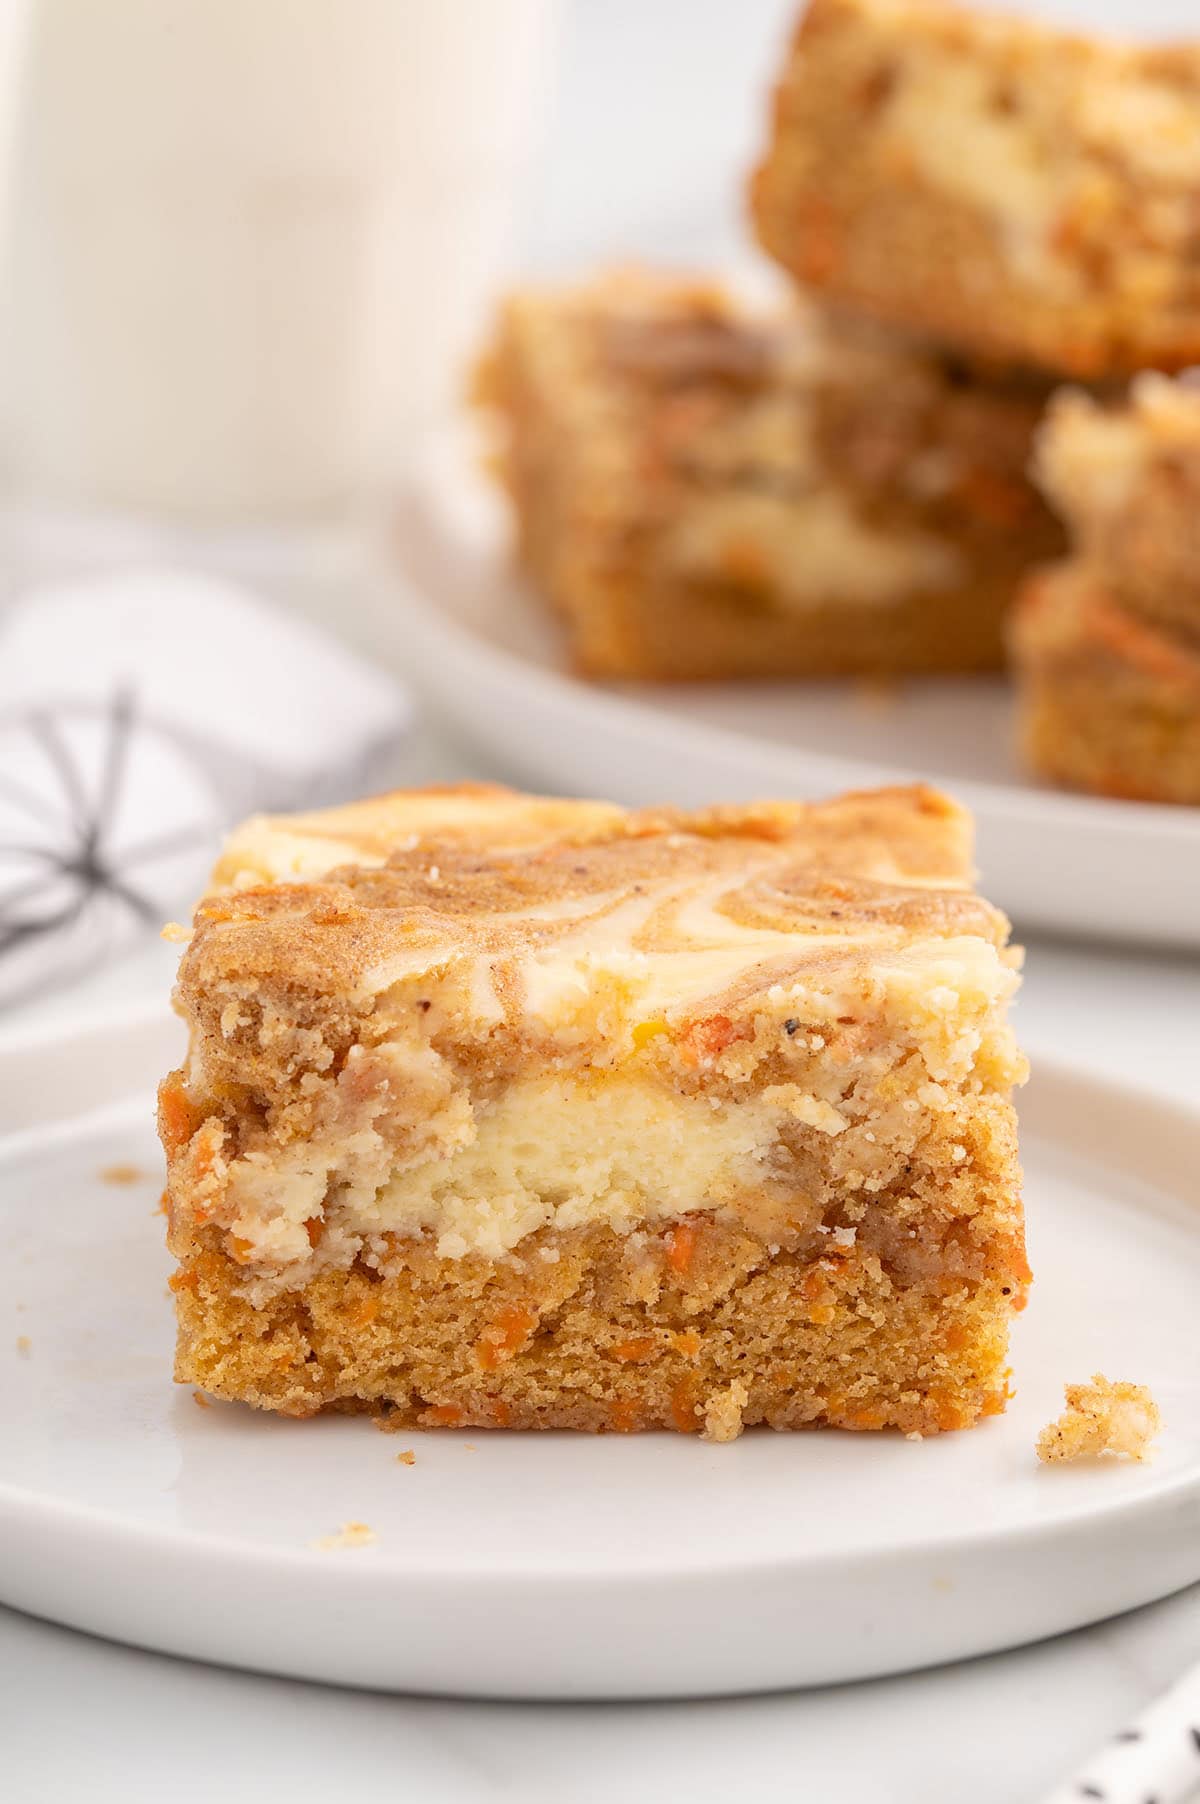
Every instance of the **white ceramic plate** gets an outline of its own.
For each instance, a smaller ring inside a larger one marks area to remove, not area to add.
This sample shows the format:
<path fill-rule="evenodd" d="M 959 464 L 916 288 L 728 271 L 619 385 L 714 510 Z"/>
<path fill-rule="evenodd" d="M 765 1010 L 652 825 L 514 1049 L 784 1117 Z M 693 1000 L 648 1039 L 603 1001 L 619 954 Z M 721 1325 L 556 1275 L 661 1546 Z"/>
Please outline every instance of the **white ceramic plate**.
<path fill-rule="evenodd" d="M 1200 1281 L 1200 1119 L 1060 1071 L 1040 1070 L 1024 1106 L 1035 1291 L 1014 1337 L 1016 1399 L 1005 1419 L 916 1445 L 896 1436 L 751 1432 L 729 1447 L 673 1436 L 380 1435 L 364 1419 L 279 1420 L 221 1404 L 204 1409 L 169 1381 L 172 1331 L 148 1080 L 170 1062 L 177 1025 L 156 1017 L 95 1030 L 75 1041 L 0 1045 L 0 1597 L 35 1614 L 172 1653 L 304 1677 L 393 1689 L 513 1697 L 646 1697 L 744 1691 L 848 1679 L 962 1657 L 1056 1633 L 1150 1600 L 1200 1578 L 1200 1385 L 1194 1347 L 1194 1303 Z M 1032 1456 L 1036 1430 L 1060 1408 L 1062 1381 L 1101 1370 L 1152 1384 L 1168 1424 L 1153 1465 L 1040 1469 Z M 352 1519 L 366 1522 L 379 1538 L 369 1547 L 320 1552 L 310 1544 Z M 118 1185 L 111 1168 L 132 1165 L 142 1175 Z"/>
<path fill-rule="evenodd" d="M 912 682 L 885 701 L 852 684 L 606 685 L 587 683 L 569 673 L 559 626 L 510 566 L 506 515 L 464 430 L 436 441 L 415 472 L 397 539 L 397 582 L 378 623 L 381 635 L 454 726 L 496 766 L 528 785 L 643 804 L 670 801 L 691 805 L 775 794 L 817 797 L 850 787 L 927 778 L 945 785 L 976 811 L 983 888 L 1023 926 L 1200 948 L 1200 811 L 1060 794 L 1026 780 L 1014 762 L 1011 695 L 1001 678 Z"/>

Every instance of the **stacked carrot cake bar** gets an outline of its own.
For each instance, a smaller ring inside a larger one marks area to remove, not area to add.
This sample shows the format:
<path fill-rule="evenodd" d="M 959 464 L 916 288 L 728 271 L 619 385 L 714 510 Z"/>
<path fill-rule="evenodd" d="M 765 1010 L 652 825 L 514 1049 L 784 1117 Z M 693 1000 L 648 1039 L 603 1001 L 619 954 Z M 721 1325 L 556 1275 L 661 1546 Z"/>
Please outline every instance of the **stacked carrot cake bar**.
<path fill-rule="evenodd" d="M 1067 34 L 1014 16 L 930 0 L 811 0 L 798 26 L 778 89 L 769 143 L 753 184 L 752 215 L 764 248 L 802 284 L 906 331 L 922 330 L 970 357 L 1001 358 L 1093 381 L 1152 367 L 1176 370 L 1200 358 L 1200 46 L 1133 47 Z"/>
<path fill-rule="evenodd" d="M 1003 918 L 970 890 L 968 819 L 942 796 L 922 788 L 684 814 L 540 800 L 486 787 L 398 794 L 320 815 L 251 821 L 228 845 L 182 961 L 177 999 L 191 1036 L 187 1062 L 161 1088 L 181 1381 L 292 1416 L 331 1407 L 379 1412 L 404 1425 L 629 1430 L 660 1427 L 728 1439 L 749 1423 L 931 1432 L 964 1427 L 1004 1407 L 1007 1330 L 1027 1281 L 1011 1093 L 1024 1071 L 1004 1015 L 1018 977 Z"/>
<path fill-rule="evenodd" d="M 1073 539 L 1073 556 L 1029 578 L 1015 613 L 1012 634 L 1024 749 L 1033 768 L 1052 780 L 1110 795 L 1180 803 L 1200 803 L 1200 381 L 1145 373 L 1136 380 L 1125 403 L 1104 408 L 1081 394 L 1065 393 L 1054 404 L 1039 443 L 1039 471 L 1047 494 L 1062 513 Z"/>
<path fill-rule="evenodd" d="M 608 677 L 692 678 L 980 670 L 1001 661 L 1005 610 L 1024 571 L 1063 548 L 1061 530 L 1027 475 L 1034 430 L 1049 390 L 1037 375 L 970 373 L 955 356 L 825 314 L 800 300 L 773 310 L 751 306 L 710 283 L 628 271 L 564 290 L 520 293 L 506 307 L 478 388 L 497 428 L 498 464 L 513 503 L 522 562 L 565 620 L 574 661 L 589 674 Z"/>

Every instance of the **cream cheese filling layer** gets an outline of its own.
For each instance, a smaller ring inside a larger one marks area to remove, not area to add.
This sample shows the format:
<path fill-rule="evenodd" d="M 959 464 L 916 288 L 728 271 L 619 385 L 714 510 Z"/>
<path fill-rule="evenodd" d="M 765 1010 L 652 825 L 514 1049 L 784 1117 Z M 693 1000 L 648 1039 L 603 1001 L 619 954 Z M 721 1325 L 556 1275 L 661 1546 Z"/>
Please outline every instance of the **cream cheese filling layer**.
<path fill-rule="evenodd" d="M 805 1205 L 783 1187 L 771 1167 L 783 1127 L 792 1119 L 834 1136 L 847 1125 L 831 1102 L 787 1084 L 735 1102 L 674 1091 L 636 1074 L 541 1074 L 512 1083 L 498 1098 L 473 1106 L 459 1092 L 434 1116 L 426 1145 L 403 1157 L 381 1136 L 368 1128 L 326 1150 L 314 1143 L 272 1157 L 251 1153 L 228 1167 L 231 1241 L 258 1273 L 247 1285 L 302 1281 L 321 1266 L 347 1266 L 364 1248 L 375 1261 L 386 1255 L 388 1236 L 431 1238 L 439 1257 L 504 1257 L 536 1230 L 605 1226 L 622 1233 L 702 1209 L 782 1210 L 804 1226 Z"/>

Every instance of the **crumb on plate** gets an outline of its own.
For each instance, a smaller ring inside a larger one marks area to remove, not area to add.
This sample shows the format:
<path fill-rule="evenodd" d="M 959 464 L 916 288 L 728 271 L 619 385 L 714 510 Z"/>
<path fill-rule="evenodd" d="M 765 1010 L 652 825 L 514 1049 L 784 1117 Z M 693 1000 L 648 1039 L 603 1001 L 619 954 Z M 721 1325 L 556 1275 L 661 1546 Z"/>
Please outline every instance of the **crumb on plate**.
<path fill-rule="evenodd" d="M 397 1462 L 410 1467 L 416 1464 L 415 1454 L 411 1449 L 402 1451 L 396 1455 Z"/>
<path fill-rule="evenodd" d="M 1065 1393 L 1067 1408 L 1060 1417 L 1041 1431 L 1037 1443 L 1038 1458 L 1047 1464 L 1109 1454 L 1144 1461 L 1160 1426 L 1161 1418 L 1158 1407 L 1147 1387 L 1123 1381 L 1112 1381 L 1096 1373 L 1088 1384 L 1066 1384 Z"/>
<path fill-rule="evenodd" d="M 109 1185 L 126 1186 L 140 1182 L 147 1175 L 142 1168 L 130 1162 L 118 1162 L 100 1169 L 99 1177 L 102 1182 Z"/>
<path fill-rule="evenodd" d="M 367 1524 L 356 1521 L 349 1521 L 341 1526 L 336 1534 L 318 1538 L 309 1544 L 316 1550 L 329 1551 L 370 1546 L 376 1543 L 378 1538 L 376 1534 Z"/>
<path fill-rule="evenodd" d="M 19 1335 L 16 1340 L 16 1349 L 19 1356 L 23 1358 L 29 1358 L 31 1351 L 31 1341 L 29 1336 L 25 1335 Z"/>

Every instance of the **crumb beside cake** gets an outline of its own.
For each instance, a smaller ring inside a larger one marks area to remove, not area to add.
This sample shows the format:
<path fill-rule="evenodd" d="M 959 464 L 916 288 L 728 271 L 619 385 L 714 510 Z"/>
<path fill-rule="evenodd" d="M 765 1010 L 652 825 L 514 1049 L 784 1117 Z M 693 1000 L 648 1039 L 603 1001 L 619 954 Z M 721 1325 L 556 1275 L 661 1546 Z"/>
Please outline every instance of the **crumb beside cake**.
<path fill-rule="evenodd" d="M 975 358 L 1011 360 L 1092 380 L 1200 362 L 1200 46 L 1127 45 L 1079 36 L 1014 17 L 934 0 L 811 0 L 791 46 L 777 93 L 769 142 L 752 186 L 751 209 L 763 247 L 800 283 L 903 329 L 925 332 Z"/>
<path fill-rule="evenodd" d="M 1170 633 L 1182 635 L 1200 652 L 1200 371 L 1173 378 L 1146 371 L 1131 384 L 1126 397 L 1104 404 L 1083 392 L 1068 390 L 1055 397 L 1037 439 L 1037 472 L 1043 489 L 1069 529 L 1075 554 L 1086 562 L 1118 603 Z"/>
<path fill-rule="evenodd" d="M 392 796 L 324 814 L 252 822 L 231 840 L 182 960 L 176 1002 L 190 1029 L 188 1061 L 161 1086 L 181 1382 L 293 1416 L 331 1407 L 384 1414 L 397 1426 L 689 1431 L 726 1441 L 751 1423 L 933 1432 L 965 1427 L 1005 1407 L 1007 1330 L 1028 1283 L 1011 1090 L 1025 1072 L 1004 1015 L 1018 978 L 1004 918 L 970 889 L 970 820 L 937 792 L 919 788 L 689 813 L 546 801 L 468 786 Z"/>
<path fill-rule="evenodd" d="M 1027 475 L 1034 434 L 1049 388 L 1031 375 L 973 376 L 949 355 L 826 315 L 798 299 L 783 309 L 754 306 L 702 281 L 630 270 L 567 289 L 523 292 L 510 299 L 477 385 L 498 445 L 497 465 L 513 503 L 520 560 L 564 620 L 574 661 L 598 677 L 707 678 L 967 671 L 995 667 L 1002 659 L 1004 615 L 1022 573 L 1063 550 L 1063 530 Z"/>
<path fill-rule="evenodd" d="M 1047 1464 L 1111 1454 L 1141 1462 L 1147 1459 L 1161 1424 L 1160 1411 L 1148 1387 L 1122 1381 L 1111 1381 L 1097 1373 L 1088 1384 L 1067 1384 L 1064 1388 L 1067 1407 L 1061 1416 L 1041 1431 L 1036 1446 L 1038 1459 Z"/>

